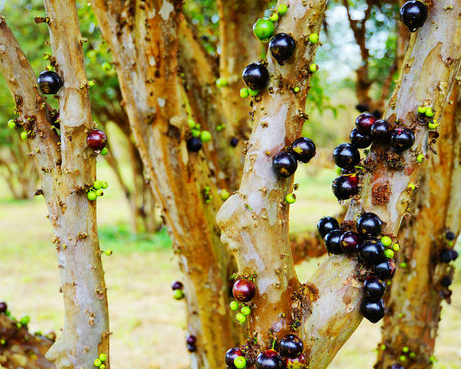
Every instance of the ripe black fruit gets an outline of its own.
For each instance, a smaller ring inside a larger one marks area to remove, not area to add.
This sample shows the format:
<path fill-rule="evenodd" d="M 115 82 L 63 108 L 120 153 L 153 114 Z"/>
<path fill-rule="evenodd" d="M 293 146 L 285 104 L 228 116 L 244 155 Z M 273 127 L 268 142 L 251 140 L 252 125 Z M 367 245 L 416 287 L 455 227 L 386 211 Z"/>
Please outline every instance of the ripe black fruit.
<path fill-rule="evenodd" d="M 390 279 L 394 276 L 396 268 L 396 266 L 394 260 L 390 259 L 383 261 L 375 266 L 375 273 L 377 277 L 383 280 Z"/>
<path fill-rule="evenodd" d="M 288 334 L 281 340 L 279 345 L 280 347 L 280 354 L 285 357 L 291 358 L 295 358 L 299 356 L 303 351 L 303 343 L 297 336 L 292 334 Z"/>
<path fill-rule="evenodd" d="M 378 236 L 381 232 L 382 228 L 382 222 L 380 218 L 376 214 L 372 213 L 364 213 L 358 220 L 356 224 L 357 231 L 361 235 L 369 237 L 374 237 Z"/>
<path fill-rule="evenodd" d="M 381 262 L 384 258 L 384 247 L 380 241 L 376 242 L 366 241 L 358 247 L 359 252 L 359 256 L 362 261 L 368 265 L 375 265 Z M 378 274 L 376 275 L 381 278 Z"/>
<path fill-rule="evenodd" d="M 379 142 L 387 142 L 390 140 L 391 134 L 391 128 L 388 122 L 384 120 L 378 120 L 372 125 L 371 130 L 371 136 L 374 141 Z"/>
<path fill-rule="evenodd" d="M 230 144 L 232 147 L 236 147 L 238 143 L 239 140 L 237 139 L 239 138 L 233 137 L 230 140 Z"/>
<path fill-rule="evenodd" d="M 358 179 L 356 175 L 344 175 L 336 178 L 332 183 L 332 189 L 334 194 L 338 200 L 346 200 L 352 197 L 358 193 Z"/>
<path fill-rule="evenodd" d="M 383 318 L 385 314 L 384 305 L 382 300 L 376 301 L 372 301 L 365 299 L 364 299 L 361 304 L 361 312 L 367 320 L 368 319 L 371 323 L 376 323 Z"/>
<path fill-rule="evenodd" d="M 63 81 L 61 77 L 57 73 L 53 71 L 42 71 L 37 79 L 37 83 L 42 93 L 47 94 L 56 94 L 63 85 Z"/>
<path fill-rule="evenodd" d="M 282 359 L 279 355 L 275 350 L 266 350 L 266 351 L 259 354 L 256 360 L 256 368 L 259 369 L 283 369 L 284 367 L 284 363 Z"/>
<path fill-rule="evenodd" d="M 366 148 L 371 145 L 372 141 L 372 139 L 370 135 L 365 135 L 361 133 L 355 128 L 351 131 L 350 138 L 350 142 L 355 146 L 360 149 L 362 149 Z"/>
<path fill-rule="evenodd" d="M 284 177 L 288 177 L 292 175 L 296 170 L 298 165 L 297 161 L 292 153 L 283 151 L 275 155 L 273 159 L 272 163 L 274 170 L 279 176 Z"/>
<path fill-rule="evenodd" d="M 411 32 L 415 32 L 418 28 L 422 27 L 425 22 L 427 18 L 428 12 L 428 7 L 420 1 L 409 1 L 404 4 L 400 10 L 400 20 L 403 24 L 407 26 Z"/>
<path fill-rule="evenodd" d="M 450 249 L 445 249 L 440 252 L 440 257 L 439 255 L 440 262 L 444 263 L 448 263 L 458 258 L 458 253 L 456 250 Z"/>
<path fill-rule="evenodd" d="M 275 35 L 270 42 L 269 47 L 273 56 L 278 62 L 281 65 L 285 64 L 286 61 L 293 55 L 295 48 L 295 43 L 294 39 L 289 35 L 284 33 L 280 33 Z"/>
<path fill-rule="evenodd" d="M 347 169 L 352 168 L 360 163 L 360 154 L 357 148 L 353 145 L 349 143 L 344 143 L 339 145 L 334 149 L 333 154 L 333 158 L 335 163 L 338 167 Z"/>
<path fill-rule="evenodd" d="M 195 352 L 197 348 L 196 345 L 196 336 L 192 335 L 189 335 L 186 340 L 186 342 L 187 350 L 190 352 Z"/>
<path fill-rule="evenodd" d="M 269 80 L 269 74 L 265 66 L 260 63 L 251 63 L 245 68 L 243 72 L 242 77 L 246 85 L 250 88 L 254 90 L 260 90 L 264 89 L 267 85 Z"/>
<path fill-rule="evenodd" d="M 291 148 L 293 154 L 296 159 L 304 163 L 308 163 L 316 154 L 316 147 L 314 143 L 310 138 L 302 137 L 297 139 L 292 143 Z"/>
<path fill-rule="evenodd" d="M 202 147 L 202 141 L 197 137 L 192 137 L 187 140 L 187 147 L 188 151 L 193 152 L 199 152 Z"/>
<path fill-rule="evenodd" d="M 325 237 L 324 241 L 327 248 L 328 253 L 333 254 L 341 254 L 344 252 L 343 251 L 340 245 L 340 239 L 342 235 L 342 231 L 338 229 L 337 229 L 330 231 Z"/>
<path fill-rule="evenodd" d="M 415 140 L 415 136 L 414 136 L 413 132 L 408 129 L 404 128 L 405 129 L 399 128 L 393 131 L 391 135 L 391 143 L 395 150 L 400 152 L 411 148 Z"/>
<path fill-rule="evenodd" d="M 448 288 L 452 283 L 452 278 L 448 276 L 444 276 L 441 280 L 441 285 L 444 287 Z"/>
<path fill-rule="evenodd" d="M 172 287 L 171 285 L 172 290 L 183 289 L 183 285 L 180 281 L 177 281 L 173 282 Z"/>
<path fill-rule="evenodd" d="M 452 241 L 455 240 L 456 236 L 455 233 L 449 230 L 447 230 L 445 236 L 448 241 Z"/>
<path fill-rule="evenodd" d="M 94 129 L 88 133 L 86 141 L 88 146 L 94 150 L 101 150 L 106 146 L 107 142 L 107 138 L 105 134 L 102 130 L 96 129 Z"/>
<path fill-rule="evenodd" d="M 240 356 L 243 356 L 243 352 L 239 349 L 241 348 L 232 348 L 228 350 L 225 355 L 225 361 L 228 367 L 232 369 L 237 369 L 234 364 L 234 359 Z"/>
<path fill-rule="evenodd" d="M 317 228 L 320 235 L 323 238 L 331 231 L 335 229 L 339 229 L 339 224 L 338 222 L 335 218 L 328 216 L 320 219 L 317 225 Z"/>
<path fill-rule="evenodd" d="M 362 113 L 356 118 L 355 125 L 358 131 L 361 133 L 365 135 L 369 135 L 370 134 L 372 125 L 374 124 L 377 119 L 373 114 L 369 113 Z"/>
<path fill-rule="evenodd" d="M 385 291 L 386 285 L 376 277 L 369 277 L 365 280 L 364 285 L 364 290 L 366 298 L 370 301 L 376 301 L 380 299 L 383 295 Z"/>
<path fill-rule="evenodd" d="M 348 231 L 343 233 L 340 239 L 340 246 L 342 250 L 346 253 L 351 253 L 356 251 L 360 241 L 359 235 L 356 233 L 352 231 Z"/>
<path fill-rule="evenodd" d="M 0 303 L 0 313 L 5 313 L 7 310 L 8 309 L 7 304 L 7 303 L 3 301 L 1 302 Z"/>
<path fill-rule="evenodd" d="M 249 280 L 245 279 L 239 279 L 234 283 L 232 291 L 233 293 L 234 298 L 238 301 L 243 302 L 248 302 L 255 296 L 256 290 L 254 283 Z"/>

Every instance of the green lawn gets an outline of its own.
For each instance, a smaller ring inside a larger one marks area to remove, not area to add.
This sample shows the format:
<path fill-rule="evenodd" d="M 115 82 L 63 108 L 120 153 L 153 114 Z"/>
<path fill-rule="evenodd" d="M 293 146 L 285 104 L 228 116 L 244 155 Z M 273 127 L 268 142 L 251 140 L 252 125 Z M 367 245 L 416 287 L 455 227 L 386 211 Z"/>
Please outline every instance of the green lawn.
<path fill-rule="evenodd" d="M 113 368 L 185 368 L 188 362 L 184 341 L 184 305 L 171 298 L 170 283 L 180 277 L 176 261 L 171 250 L 171 242 L 165 231 L 153 236 L 134 236 L 130 231 L 129 208 L 111 172 L 104 164 L 99 163 L 99 178 L 109 181 L 110 187 L 98 202 L 98 212 L 101 247 L 114 249 L 113 256 L 103 258 L 108 288 L 112 335 L 111 348 Z M 46 217 L 47 211 L 42 198 L 31 201 L 11 201 L 1 183 L 0 192 L 5 195 L 0 200 L 0 244 L 2 254 L 0 265 L 2 280 L 0 287 L 0 300 L 7 300 L 13 313 L 19 317 L 27 313 L 31 318 L 30 329 L 43 331 L 54 330 L 58 332 L 63 323 L 63 308 L 60 294 L 55 250 L 51 242 L 52 230 Z M 310 178 L 305 171 L 299 169 L 296 180 L 300 185 L 297 195 L 297 202 L 292 206 L 291 225 L 296 230 L 313 229 L 318 218 L 325 214 L 334 214 L 340 209 L 330 190 L 330 183 L 334 176 L 334 171 L 325 170 Z M 444 307 L 439 339 L 436 353 L 439 360 L 435 369 L 459 369 L 461 353 L 458 343 L 461 330 L 461 282 L 458 274 L 455 282 L 452 305 Z M 364 321 L 335 360 L 332 369 L 343 369 L 372 368 L 376 354 L 374 350 L 379 339 L 379 327 Z M 300 278 L 305 281 L 320 260 L 313 260 L 298 267 Z"/>

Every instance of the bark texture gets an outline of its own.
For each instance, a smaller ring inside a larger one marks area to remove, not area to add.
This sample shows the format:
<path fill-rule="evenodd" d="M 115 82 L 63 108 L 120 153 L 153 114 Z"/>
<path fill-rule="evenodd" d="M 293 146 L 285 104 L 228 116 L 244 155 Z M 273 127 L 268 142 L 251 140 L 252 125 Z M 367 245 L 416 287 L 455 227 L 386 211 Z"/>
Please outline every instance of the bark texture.
<path fill-rule="evenodd" d="M 398 236 L 405 247 L 398 260 L 407 264 L 407 268 L 399 268 L 392 282 L 388 302 L 388 312 L 384 320 L 381 345 L 385 345 L 385 350 L 380 350 L 375 369 L 386 369 L 395 363 L 400 363 L 407 369 L 426 369 L 432 367 L 431 355 L 433 355 L 441 309 L 441 302 L 446 299 L 450 302 L 451 293 L 447 287 L 442 286 L 441 282 L 444 277 L 453 278 L 453 267 L 449 264 L 441 263 L 439 257 L 441 250 L 452 247 L 457 241 L 448 241 L 445 234 L 449 229 L 458 237 L 461 220 L 461 213 L 459 184 L 461 180 L 460 156 L 461 139 L 460 130 L 461 108 L 457 87 L 451 97 L 452 103 L 448 105 L 437 132 L 439 136 L 433 148 L 435 151 L 422 171 L 420 180 L 411 211 L 411 215 L 405 222 Z M 406 346 L 410 351 L 406 353 L 402 351 Z M 436 137 L 435 131 L 431 136 Z M 402 355 L 406 360 L 401 360 Z"/>
<path fill-rule="evenodd" d="M 86 80 L 76 10 L 75 1 L 63 2 L 46 1 L 46 7 L 50 23 L 51 43 L 57 62 L 57 70 L 64 80 L 64 87 L 59 91 L 61 128 L 61 138 L 57 137 L 50 124 L 47 104 L 36 87 L 34 74 L 23 52 L 2 17 L 0 27 L 0 41 L 3 45 L 0 60 L 0 69 L 16 102 L 16 107 L 22 123 L 22 127 L 28 134 L 28 142 L 41 177 L 42 187 L 38 192 L 44 195 L 49 209 L 49 217 L 55 231 L 54 242 L 57 248 L 65 310 L 65 325 L 62 334 L 47 354 L 48 359 L 54 362 L 58 368 L 91 367 L 94 359 L 101 353 L 108 353 L 109 337 L 106 293 L 100 256 L 96 224 L 95 204 L 87 201 L 85 189 L 93 184 L 95 177 L 95 157 L 86 146 L 86 132 L 93 126 L 87 90 L 85 86 Z"/>

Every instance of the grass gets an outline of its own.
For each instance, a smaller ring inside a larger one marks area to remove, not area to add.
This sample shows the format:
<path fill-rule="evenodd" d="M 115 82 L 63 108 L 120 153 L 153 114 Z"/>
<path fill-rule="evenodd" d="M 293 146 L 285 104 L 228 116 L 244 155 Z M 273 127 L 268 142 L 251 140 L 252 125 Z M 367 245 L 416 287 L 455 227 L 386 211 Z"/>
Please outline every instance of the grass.
<path fill-rule="evenodd" d="M 103 161 L 98 168 L 99 178 L 107 180 L 111 184 L 105 195 L 98 202 L 99 233 L 102 249 L 111 248 L 114 252 L 111 257 L 103 256 L 108 292 L 112 335 L 111 343 L 112 367 L 116 369 L 128 367 L 159 368 L 185 368 L 189 362 L 184 342 L 185 317 L 184 304 L 171 298 L 170 283 L 181 277 L 176 260 L 171 249 L 171 241 L 165 230 L 153 235 L 133 235 L 130 228 L 129 208 L 110 170 Z M 0 287 L 0 300 L 7 300 L 14 315 L 20 317 L 27 314 L 32 318 L 30 325 L 31 329 L 45 332 L 49 330 L 59 331 L 63 324 L 63 308 L 59 288 L 59 281 L 55 249 L 51 243 L 52 231 L 46 216 L 47 210 L 42 197 L 31 201 L 15 201 L 6 196 L 0 199 L 0 242 L 2 253 L 0 264 L 2 283 Z M 340 209 L 330 190 L 330 184 L 336 173 L 330 170 L 323 170 L 313 176 L 300 167 L 295 180 L 301 185 L 297 193 L 297 201 L 291 208 L 291 228 L 297 230 L 313 229 L 318 218 L 325 214 L 335 214 Z M 452 305 L 444 305 L 436 353 L 438 360 L 435 369 L 459 369 L 461 354 L 458 344 L 461 330 L 461 283 L 458 272 L 455 280 Z M 372 368 L 376 355 L 375 349 L 380 337 L 379 327 L 364 321 L 335 359 L 331 369 Z M 306 280 L 321 260 L 312 260 L 299 266 L 298 271 L 301 280 Z M 6 194 L 6 190 L 0 184 L 0 193 Z"/>

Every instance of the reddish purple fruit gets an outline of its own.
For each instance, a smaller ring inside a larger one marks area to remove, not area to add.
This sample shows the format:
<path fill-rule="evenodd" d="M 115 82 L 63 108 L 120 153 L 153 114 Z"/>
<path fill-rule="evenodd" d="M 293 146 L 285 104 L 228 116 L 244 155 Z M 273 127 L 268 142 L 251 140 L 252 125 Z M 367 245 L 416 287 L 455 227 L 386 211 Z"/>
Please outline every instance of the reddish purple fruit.
<path fill-rule="evenodd" d="M 86 141 L 88 146 L 94 150 L 101 150 L 105 147 L 107 143 L 107 139 L 106 135 L 103 131 L 98 129 L 94 129 L 88 133 Z"/>
<path fill-rule="evenodd" d="M 256 368 L 259 369 L 283 369 L 285 368 L 285 364 L 283 360 L 280 356 L 275 350 L 269 349 L 264 352 L 259 354 L 256 360 Z"/>
<path fill-rule="evenodd" d="M 7 310 L 8 309 L 7 304 L 7 303 L 3 301 L 1 302 L 0 303 L 0 313 L 5 313 Z"/>
<path fill-rule="evenodd" d="M 356 147 L 360 149 L 362 149 L 366 148 L 371 145 L 372 141 L 372 139 L 370 135 L 365 135 L 361 133 L 355 128 L 351 131 L 350 138 L 350 142 Z"/>
<path fill-rule="evenodd" d="M 172 290 L 183 289 L 183 285 L 180 281 L 177 281 L 173 282 L 172 287 L 171 285 Z"/>
<path fill-rule="evenodd" d="M 238 301 L 243 302 L 248 302 L 255 296 L 256 290 L 254 283 L 246 279 L 239 279 L 234 283 L 232 291 L 233 293 L 234 298 Z"/>
<path fill-rule="evenodd" d="M 302 354 L 295 358 L 285 358 L 285 364 L 287 369 L 305 369 L 306 367 L 306 359 L 304 355 Z"/>
<path fill-rule="evenodd" d="M 279 350 L 281 355 L 285 357 L 291 358 L 295 358 L 302 354 L 304 346 L 303 347 L 303 342 L 297 336 L 293 334 L 288 334 L 280 341 L 279 346 Z"/>
<path fill-rule="evenodd" d="M 337 178 L 332 182 L 332 189 L 334 194 L 338 200 L 345 200 L 349 199 L 358 193 L 359 188 L 358 185 L 358 179 L 357 175 L 353 174 L 354 175 L 344 175 Z"/>
<path fill-rule="evenodd" d="M 240 356 L 244 356 L 242 350 L 241 352 L 240 348 L 232 348 L 228 350 L 225 355 L 225 361 L 228 367 L 229 368 L 233 369 L 237 369 L 234 364 L 235 357 L 236 358 Z"/>
<path fill-rule="evenodd" d="M 192 335 L 189 335 L 186 340 L 186 345 L 189 352 L 195 352 L 197 348 L 196 345 L 196 336 Z"/>
<path fill-rule="evenodd" d="M 395 262 L 392 259 L 388 259 L 383 261 L 375 266 L 375 273 L 377 277 L 383 280 L 390 279 L 394 276 L 396 268 Z"/>
<path fill-rule="evenodd" d="M 304 163 L 308 163 L 316 154 L 316 147 L 313 141 L 306 137 L 302 137 L 297 139 L 292 143 L 291 148 L 293 154 L 296 159 Z"/>
<path fill-rule="evenodd" d="M 356 119 L 355 124 L 356 128 L 361 134 L 366 135 L 370 135 L 372 125 L 376 122 L 377 118 L 372 114 L 370 113 L 361 113 Z"/>
<path fill-rule="evenodd" d="M 342 250 L 346 253 L 351 253 L 357 251 L 357 248 L 360 242 L 360 238 L 358 234 L 355 232 L 351 231 L 347 231 L 342 234 L 340 238 L 340 246 Z"/>

